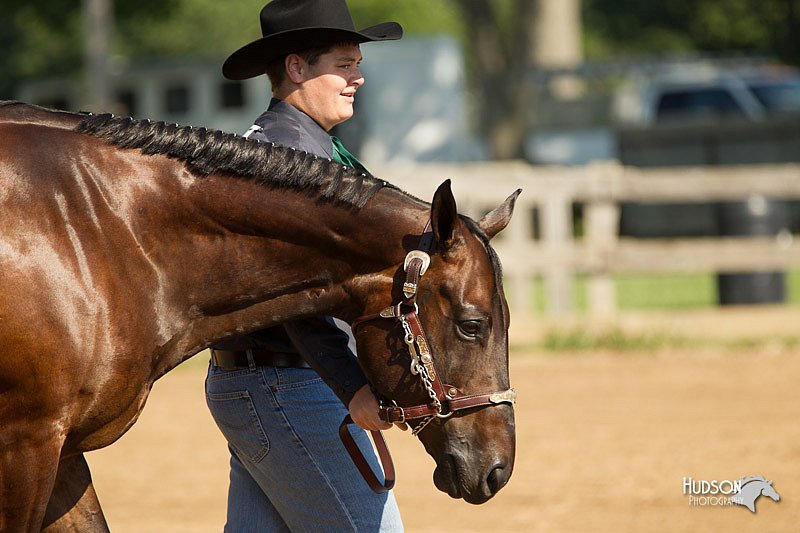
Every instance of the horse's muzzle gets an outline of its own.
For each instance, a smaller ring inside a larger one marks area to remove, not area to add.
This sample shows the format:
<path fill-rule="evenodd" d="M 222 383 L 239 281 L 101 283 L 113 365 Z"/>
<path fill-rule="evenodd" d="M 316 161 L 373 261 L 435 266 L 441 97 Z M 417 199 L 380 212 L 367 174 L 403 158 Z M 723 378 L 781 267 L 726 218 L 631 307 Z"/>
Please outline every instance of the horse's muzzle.
<path fill-rule="evenodd" d="M 434 483 L 438 489 L 456 499 L 462 498 L 470 504 L 482 504 L 492 498 L 508 481 L 514 466 L 505 462 L 497 462 L 477 472 L 472 468 L 468 467 L 461 457 L 451 454 L 445 454 L 434 473 Z"/>

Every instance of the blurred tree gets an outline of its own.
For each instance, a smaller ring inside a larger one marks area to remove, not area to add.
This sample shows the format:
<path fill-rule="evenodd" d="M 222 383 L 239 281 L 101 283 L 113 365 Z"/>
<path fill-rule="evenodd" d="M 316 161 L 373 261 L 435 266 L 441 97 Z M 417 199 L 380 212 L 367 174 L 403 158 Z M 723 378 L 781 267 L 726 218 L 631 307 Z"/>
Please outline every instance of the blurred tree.
<path fill-rule="evenodd" d="M 479 127 L 487 143 L 490 156 L 495 159 L 520 158 L 524 154 L 523 143 L 530 124 L 530 111 L 536 104 L 531 78 L 534 71 L 541 68 L 564 68 L 577 67 L 582 62 L 580 0 L 476 0 L 456 2 L 466 23 L 468 35 L 464 43 L 470 65 L 471 80 L 478 110 Z"/>
<path fill-rule="evenodd" d="M 113 29 L 113 13 L 110 0 L 82 0 L 82 9 L 84 53 L 84 64 L 85 102 L 80 105 L 84 108 L 94 111 L 106 111 L 112 103 L 112 86 L 109 71 L 109 56 L 110 36 Z"/>
<path fill-rule="evenodd" d="M 468 35 L 464 42 L 472 86 L 475 96 L 479 129 L 487 142 L 490 156 L 499 159 L 521 157 L 523 149 L 522 143 L 528 124 L 527 110 L 531 107 L 531 92 L 526 76 L 535 63 L 535 57 L 529 34 L 535 26 L 536 2 L 532 0 L 507 0 L 499 2 L 488 0 L 471 0 L 457 3 L 467 27 Z"/>
<path fill-rule="evenodd" d="M 115 0 L 113 4 L 116 27 L 113 32 L 112 55 L 116 64 L 129 60 L 170 56 L 189 56 L 219 59 L 229 52 L 260 36 L 258 13 L 267 0 L 242 0 L 222 2 L 218 0 L 138 0 L 134 2 Z M 0 45 L 4 51 L 0 56 L 0 98 L 9 98 L 20 81 L 28 78 L 78 74 L 82 66 L 81 22 L 80 3 L 72 0 L 0 0 L 0 11 L 3 15 L 3 22 L 0 26 Z M 401 20 L 408 33 L 459 33 L 460 24 L 449 1 L 407 0 L 389 3 L 385 0 L 350 0 L 349 4 L 357 27 L 364 27 L 387 20 Z"/>
<path fill-rule="evenodd" d="M 169 12 L 155 18 L 144 10 L 133 13 L 127 17 L 118 16 L 119 23 L 117 49 L 123 56 L 135 58 L 170 55 L 187 55 L 220 58 L 242 45 L 261 36 L 258 15 L 266 0 L 239 0 L 235 2 L 221 2 L 217 0 L 169 0 L 170 8 Z M 454 10 L 445 2 L 430 2 L 426 0 L 404 0 L 400 2 L 392 2 L 385 0 L 350 0 L 348 4 L 357 29 L 388 20 L 401 20 L 407 33 L 458 33 L 459 27 L 452 14 Z"/>
<path fill-rule="evenodd" d="M 743 52 L 764 54 L 800 66 L 800 0 L 663 0 L 659 2 L 643 2 L 636 0 L 583 0 L 583 11 L 587 58 L 602 58 L 614 55 L 643 55 L 693 51 L 714 52 Z"/>
<path fill-rule="evenodd" d="M 3 22 L 0 26 L 0 46 L 5 51 L 0 56 L 0 98 L 11 98 L 17 84 L 26 79 L 38 77 L 74 75 L 80 73 L 83 60 L 81 13 L 81 3 L 74 0 L 0 0 L 0 11 L 3 15 Z M 145 22 L 167 17 L 176 4 L 175 0 L 138 0 L 134 2 L 116 2 L 115 9 L 118 20 L 127 21 L 136 17 Z"/>
<path fill-rule="evenodd" d="M 0 27 L 0 45 L 4 51 L 0 56 L 0 97 L 10 97 L 16 84 L 20 79 L 45 74 L 60 75 L 72 72 L 80 66 L 81 58 L 80 40 L 70 39 L 70 35 L 77 35 L 80 30 L 80 13 L 75 9 L 69 14 L 68 4 L 74 3 L 67 0 L 53 0 L 49 2 L 34 3 L 21 0 L 0 0 L 0 10 L 3 14 L 3 23 Z"/>

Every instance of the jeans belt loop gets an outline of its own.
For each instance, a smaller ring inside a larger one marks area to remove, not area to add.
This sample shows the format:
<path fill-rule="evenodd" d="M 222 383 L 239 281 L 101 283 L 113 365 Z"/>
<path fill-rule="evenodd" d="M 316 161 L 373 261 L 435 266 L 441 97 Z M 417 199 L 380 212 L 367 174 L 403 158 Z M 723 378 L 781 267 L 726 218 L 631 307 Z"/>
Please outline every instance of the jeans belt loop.
<path fill-rule="evenodd" d="M 247 348 L 245 351 L 247 355 L 248 365 L 250 371 L 253 372 L 257 369 L 257 365 L 255 363 L 252 349 Z"/>

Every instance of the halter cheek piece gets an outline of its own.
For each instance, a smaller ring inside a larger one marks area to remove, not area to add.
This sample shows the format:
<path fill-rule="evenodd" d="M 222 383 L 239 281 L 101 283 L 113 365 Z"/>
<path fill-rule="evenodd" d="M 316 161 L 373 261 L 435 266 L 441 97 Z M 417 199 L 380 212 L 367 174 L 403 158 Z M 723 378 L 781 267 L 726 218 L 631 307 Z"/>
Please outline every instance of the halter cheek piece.
<path fill-rule="evenodd" d="M 408 253 L 404 262 L 406 277 L 403 287 L 404 298 L 399 302 L 376 313 L 357 318 L 351 325 L 352 331 L 365 322 L 378 319 L 399 319 L 405 333 L 404 341 L 408 348 L 411 359 L 410 372 L 419 377 L 431 401 L 427 403 L 408 407 L 398 406 L 395 401 L 391 406 L 380 405 L 380 418 L 391 423 L 401 423 L 423 419 L 413 429 L 412 434 L 417 435 L 436 418 L 448 418 L 458 411 L 483 406 L 488 406 L 506 403 L 514 405 L 517 396 L 513 388 L 488 393 L 466 394 L 454 386 L 443 383 L 441 374 L 436 370 L 428 341 L 418 315 L 419 311 L 416 301 L 417 289 L 419 281 L 428 268 L 431 260 L 429 254 L 433 238 L 429 222 L 420 239 L 419 248 Z M 348 416 L 340 427 L 340 436 L 351 457 L 367 482 L 375 492 L 386 492 L 394 485 L 394 468 L 381 433 L 375 431 L 371 432 L 384 468 L 385 483 L 381 484 L 370 469 L 351 437 L 346 425 L 352 422 Z"/>

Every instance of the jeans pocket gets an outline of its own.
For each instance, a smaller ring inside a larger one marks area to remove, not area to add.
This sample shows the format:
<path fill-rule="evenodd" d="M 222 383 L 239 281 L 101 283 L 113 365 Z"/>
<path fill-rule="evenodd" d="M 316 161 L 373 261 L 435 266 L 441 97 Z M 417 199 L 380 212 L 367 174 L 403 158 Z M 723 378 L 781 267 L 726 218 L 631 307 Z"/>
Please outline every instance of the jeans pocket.
<path fill-rule="evenodd" d="M 259 418 L 250 395 L 247 391 L 238 391 L 225 393 L 207 393 L 206 397 L 208 406 L 216 423 L 231 447 L 236 451 L 253 462 L 259 462 L 269 453 L 269 442 Z"/>

